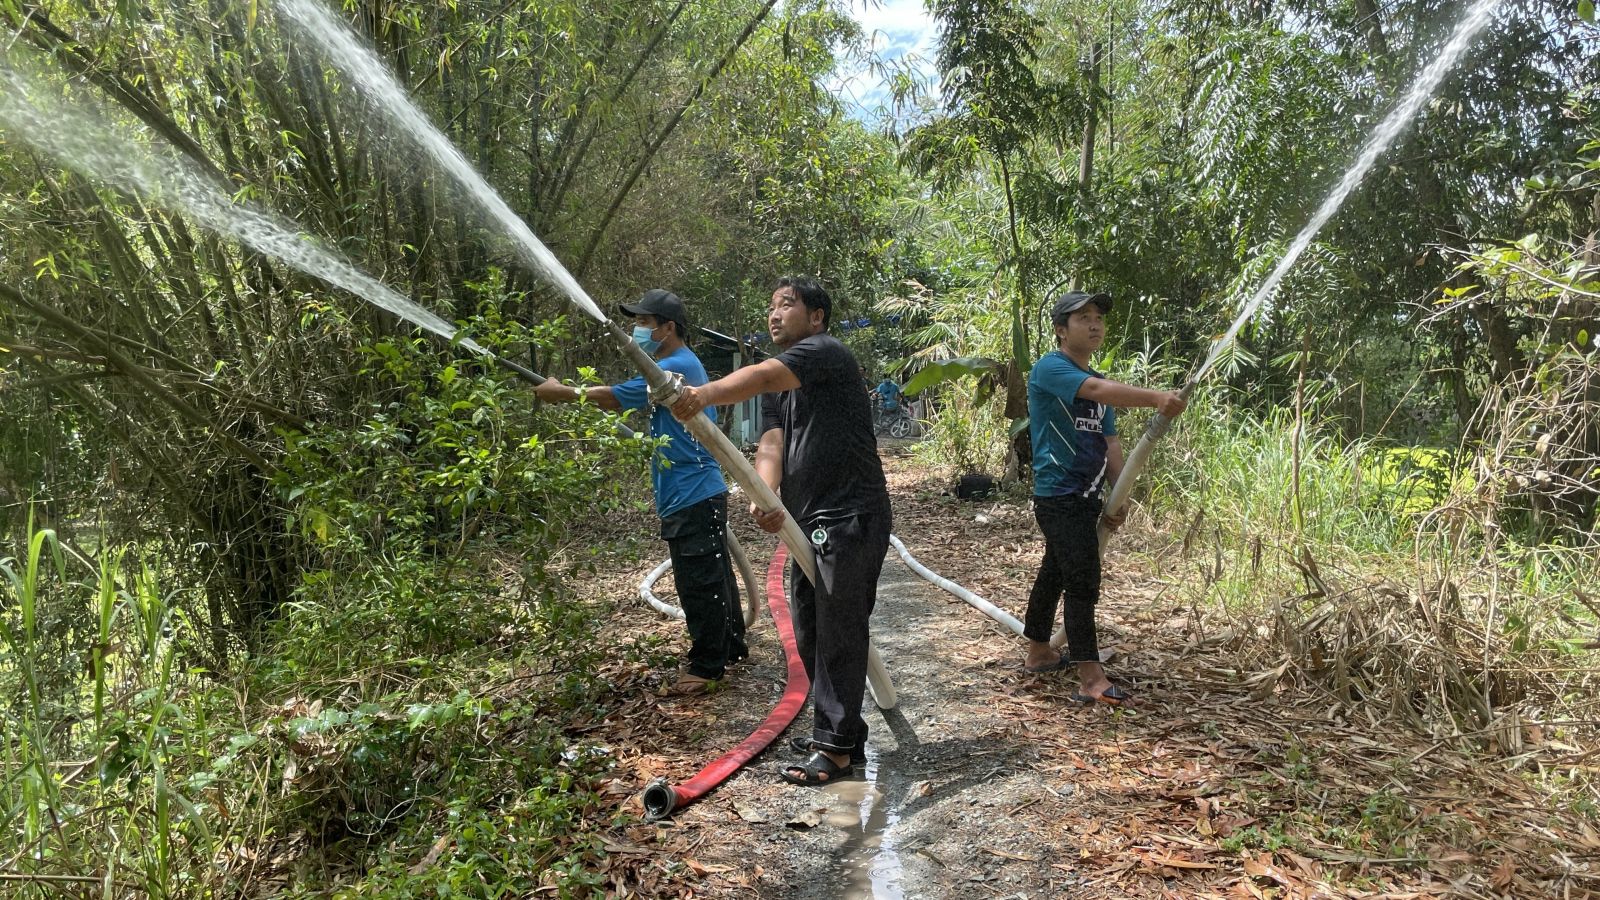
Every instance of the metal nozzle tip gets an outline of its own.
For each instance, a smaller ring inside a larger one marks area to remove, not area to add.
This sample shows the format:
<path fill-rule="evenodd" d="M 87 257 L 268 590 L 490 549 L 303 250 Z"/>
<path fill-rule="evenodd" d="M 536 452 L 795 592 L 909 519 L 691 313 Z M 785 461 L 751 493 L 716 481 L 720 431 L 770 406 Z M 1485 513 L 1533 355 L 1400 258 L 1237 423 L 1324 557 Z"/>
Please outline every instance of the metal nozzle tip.
<path fill-rule="evenodd" d="M 677 794 L 664 778 L 658 778 L 645 788 L 642 798 L 648 820 L 654 821 L 670 815 L 675 809 L 677 805 Z"/>

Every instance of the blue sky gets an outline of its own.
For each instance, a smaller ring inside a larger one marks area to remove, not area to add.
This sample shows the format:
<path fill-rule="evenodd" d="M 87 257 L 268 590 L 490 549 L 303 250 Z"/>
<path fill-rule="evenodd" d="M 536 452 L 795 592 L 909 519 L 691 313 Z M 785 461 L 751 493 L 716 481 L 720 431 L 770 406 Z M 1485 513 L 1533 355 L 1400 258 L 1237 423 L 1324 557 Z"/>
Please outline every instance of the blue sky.
<path fill-rule="evenodd" d="M 871 50 L 886 60 L 911 60 L 918 69 L 932 77 L 938 29 L 921 0 L 848 0 L 849 9 L 871 42 Z M 858 59 L 842 58 L 838 71 L 828 86 L 843 100 L 867 112 L 886 101 L 886 92 L 880 75 L 872 72 Z"/>

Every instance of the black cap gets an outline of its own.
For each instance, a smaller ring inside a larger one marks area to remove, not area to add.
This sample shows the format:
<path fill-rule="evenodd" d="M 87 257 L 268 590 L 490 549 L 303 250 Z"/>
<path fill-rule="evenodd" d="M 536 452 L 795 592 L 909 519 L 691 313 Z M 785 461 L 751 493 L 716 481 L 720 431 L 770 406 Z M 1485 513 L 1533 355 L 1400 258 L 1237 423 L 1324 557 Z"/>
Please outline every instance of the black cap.
<path fill-rule="evenodd" d="M 1112 299 L 1109 294 L 1102 292 L 1069 291 L 1058 296 L 1053 305 L 1051 317 L 1052 324 L 1063 324 L 1070 315 L 1089 303 L 1097 305 L 1103 313 L 1109 313 L 1112 307 Z"/>
<path fill-rule="evenodd" d="M 629 316 L 644 315 L 652 315 L 659 319 L 678 323 L 686 333 L 688 327 L 683 302 L 677 295 L 662 289 L 651 289 L 643 294 L 637 302 L 619 304 L 619 309 Z"/>

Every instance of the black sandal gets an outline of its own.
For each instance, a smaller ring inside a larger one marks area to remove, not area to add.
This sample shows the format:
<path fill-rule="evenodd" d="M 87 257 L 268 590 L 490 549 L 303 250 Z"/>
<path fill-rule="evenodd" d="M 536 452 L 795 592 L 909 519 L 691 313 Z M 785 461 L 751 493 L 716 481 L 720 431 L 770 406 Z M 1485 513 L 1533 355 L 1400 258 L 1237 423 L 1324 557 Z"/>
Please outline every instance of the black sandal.
<path fill-rule="evenodd" d="M 817 749 L 810 738 L 801 736 L 795 736 L 790 739 L 789 745 L 795 752 L 807 754 Z M 851 765 L 863 764 L 867 761 L 863 745 L 859 744 L 849 751 Z"/>
<path fill-rule="evenodd" d="M 1130 707 L 1134 705 L 1132 695 L 1116 685 L 1111 685 L 1103 693 L 1096 695 L 1088 695 L 1076 693 L 1071 696 L 1071 700 L 1086 706 L 1090 706 L 1098 703 L 1116 707 Z"/>
<path fill-rule="evenodd" d="M 786 765 L 780 769 L 780 776 L 789 783 L 804 786 L 820 786 L 854 775 L 854 767 L 850 763 L 840 767 L 821 751 L 816 751 L 804 763 Z M 791 770 L 797 770 L 803 774 L 799 776 L 791 774 Z"/>
<path fill-rule="evenodd" d="M 1057 660 L 1037 666 L 1030 666 L 1024 665 L 1023 670 L 1029 674 L 1043 674 L 1065 669 L 1076 664 L 1063 653 L 1059 655 Z"/>

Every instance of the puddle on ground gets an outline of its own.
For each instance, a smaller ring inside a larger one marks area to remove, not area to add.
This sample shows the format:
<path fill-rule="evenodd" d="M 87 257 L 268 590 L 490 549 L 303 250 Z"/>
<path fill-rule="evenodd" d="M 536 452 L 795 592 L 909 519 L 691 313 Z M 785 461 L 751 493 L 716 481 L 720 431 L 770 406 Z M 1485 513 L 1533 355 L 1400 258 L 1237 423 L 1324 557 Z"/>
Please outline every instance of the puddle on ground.
<path fill-rule="evenodd" d="M 898 812 L 888 808 L 884 793 L 878 786 L 880 754 L 873 745 L 868 744 L 862 778 L 846 780 L 820 788 L 830 798 L 830 813 L 824 821 L 847 832 L 848 838 L 841 850 L 841 863 L 845 876 L 844 900 L 903 900 L 904 896 L 901 886 L 903 871 L 893 836 L 888 832 L 899 820 Z"/>

